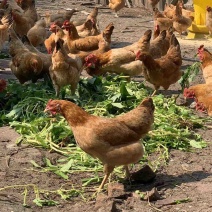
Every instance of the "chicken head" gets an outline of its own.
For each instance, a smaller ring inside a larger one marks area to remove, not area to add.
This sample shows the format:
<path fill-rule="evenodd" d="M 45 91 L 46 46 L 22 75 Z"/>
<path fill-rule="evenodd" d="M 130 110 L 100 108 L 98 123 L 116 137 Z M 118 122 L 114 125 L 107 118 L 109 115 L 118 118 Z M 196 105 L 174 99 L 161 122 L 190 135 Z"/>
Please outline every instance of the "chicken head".
<path fill-rule="evenodd" d="M 52 116 L 53 115 L 57 115 L 56 114 L 61 112 L 60 104 L 55 100 L 50 99 L 47 103 L 46 107 L 44 111 L 45 112 L 50 112 Z"/>
<path fill-rule="evenodd" d="M 185 98 L 187 98 L 191 99 L 195 98 L 195 94 L 194 91 L 188 88 L 185 88 L 183 94 Z"/>
<path fill-rule="evenodd" d="M 212 11 L 212 7 L 208 6 L 207 5 L 206 9 L 209 13 L 210 12 Z"/>
<path fill-rule="evenodd" d="M 143 52 L 141 52 L 140 50 L 136 53 L 136 57 L 135 60 L 141 60 L 141 61 L 145 59 L 147 57 L 147 53 Z"/>
<path fill-rule="evenodd" d="M 93 54 L 89 54 L 85 59 L 85 67 L 90 68 L 95 68 L 96 66 L 97 61 L 98 61 L 97 57 Z"/>
<path fill-rule="evenodd" d="M 72 24 L 70 21 L 66 20 L 65 20 L 61 28 L 67 30 L 67 31 L 71 28 Z"/>
<path fill-rule="evenodd" d="M 205 47 L 204 49 L 204 45 L 201 45 L 198 49 L 197 55 L 198 55 L 201 61 L 205 59 L 204 52 L 207 52 L 210 56 L 212 59 L 212 55 Z"/>
<path fill-rule="evenodd" d="M 204 51 L 204 45 L 201 45 L 198 49 L 197 55 L 199 56 L 200 60 L 204 59 L 203 58 L 202 52 Z"/>
<path fill-rule="evenodd" d="M 50 26 L 49 31 L 52 31 L 50 32 L 56 33 L 58 25 L 57 24 L 53 22 Z"/>

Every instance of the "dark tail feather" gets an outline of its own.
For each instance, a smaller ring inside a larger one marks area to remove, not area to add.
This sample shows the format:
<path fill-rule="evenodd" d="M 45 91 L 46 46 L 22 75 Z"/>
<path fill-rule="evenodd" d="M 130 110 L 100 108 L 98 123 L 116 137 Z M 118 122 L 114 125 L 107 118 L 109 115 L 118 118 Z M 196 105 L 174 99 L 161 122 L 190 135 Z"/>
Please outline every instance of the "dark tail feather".
<path fill-rule="evenodd" d="M 63 40 L 59 38 L 56 42 L 55 48 L 56 50 L 57 51 L 61 49 L 63 45 L 64 41 Z"/>
<path fill-rule="evenodd" d="M 147 30 L 144 34 L 145 37 L 146 35 L 146 41 L 150 41 L 152 34 L 152 30 Z"/>
<path fill-rule="evenodd" d="M 110 41 L 111 40 L 111 36 L 113 32 L 114 28 L 114 26 L 112 22 L 105 28 L 105 30 L 103 32 L 103 37 L 104 37 L 106 41 Z"/>
<path fill-rule="evenodd" d="M 21 40 L 23 44 L 26 44 L 31 45 L 31 43 L 28 37 L 26 36 L 28 35 L 24 35 Z"/>

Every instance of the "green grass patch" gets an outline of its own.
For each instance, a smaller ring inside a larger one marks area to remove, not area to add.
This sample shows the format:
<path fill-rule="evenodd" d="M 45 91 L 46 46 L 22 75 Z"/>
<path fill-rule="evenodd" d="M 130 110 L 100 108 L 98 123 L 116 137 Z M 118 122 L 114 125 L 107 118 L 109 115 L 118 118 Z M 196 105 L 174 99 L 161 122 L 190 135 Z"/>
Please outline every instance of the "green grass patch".
<path fill-rule="evenodd" d="M 8 84 L 6 91 L 0 94 L 0 126 L 9 125 L 15 129 L 21 136 L 16 144 L 26 143 L 37 147 L 55 151 L 66 156 L 59 160 L 56 165 L 52 165 L 48 158 L 45 159 L 46 166 L 42 167 L 31 160 L 33 168 L 38 170 L 47 172 L 50 171 L 58 175 L 66 180 L 71 173 L 80 172 L 91 172 L 93 177 L 82 179 L 82 185 L 85 187 L 101 181 L 98 173 L 102 171 L 102 165 L 100 161 L 92 158 L 85 153 L 77 146 L 72 132 L 66 121 L 63 117 L 59 116 L 52 118 L 43 112 L 49 99 L 55 99 L 55 93 L 52 87 L 42 82 L 34 84 L 21 85 L 11 80 Z M 153 98 L 155 106 L 155 116 L 154 127 L 143 140 L 143 142 L 146 152 L 140 163 L 149 163 L 155 170 L 160 166 L 161 161 L 166 162 L 169 158 L 169 149 L 178 149 L 184 151 L 190 151 L 196 148 L 202 148 L 206 147 L 206 143 L 202 138 L 195 130 L 204 126 L 206 119 L 200 118 L 194 115 L 190 109 L 175 104 L 175 98 L 166 98 L 162 95 L 158 95 Z M 100 77 L 89 79 L 82 79 L 79 84 L 77 92 L 75 96 L 70 96 L 70 91 L 67 86 L 62 90 L 62 94 L 65 98 L 77 104 L 91 114 L 108 117 L 112 117 L 129 111 L 136 107 L 143 99 L 153 92 L 146 89 L 143 83 L 133 81 L 128 82 L 124 76 L 117 76 L 111 75 L 106 77 Z M 156 151 L 158 158 L 154 161 L 148 162 L 148 156 Z M 36 201 L 36 205 L 57 204 L 53 202 L 43 202 L 37 196 Z M 76 192 L 61 191 L 61 196 L 76 195 Z M 123 176 L 121 169 L 116 167 L 115 171 L 117 175 Z M 64 148 L 60 146 L 61 142 L 65 144 Z"/>

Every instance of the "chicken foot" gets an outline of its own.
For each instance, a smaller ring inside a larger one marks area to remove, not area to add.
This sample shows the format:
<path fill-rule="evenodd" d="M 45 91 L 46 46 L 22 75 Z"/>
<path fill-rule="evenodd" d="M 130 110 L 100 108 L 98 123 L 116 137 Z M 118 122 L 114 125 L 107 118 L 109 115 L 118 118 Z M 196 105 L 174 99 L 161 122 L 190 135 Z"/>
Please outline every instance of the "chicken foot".
<path fill-rule="evenodd" d="M 114 17 L 118 18 L 119 17 L 116 11 L 114 14 Z"/>

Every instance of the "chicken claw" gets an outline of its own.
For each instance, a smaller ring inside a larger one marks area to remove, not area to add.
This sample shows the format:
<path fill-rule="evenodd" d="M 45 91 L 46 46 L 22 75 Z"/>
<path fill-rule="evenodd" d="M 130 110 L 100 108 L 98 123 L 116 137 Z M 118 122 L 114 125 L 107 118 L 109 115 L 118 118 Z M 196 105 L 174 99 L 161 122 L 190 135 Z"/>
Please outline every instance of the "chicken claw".
<path fill-rule="evenodd" d="M 117 13 L 115 13 L 114 17 L 118 18 L 119 17 Z"/>

